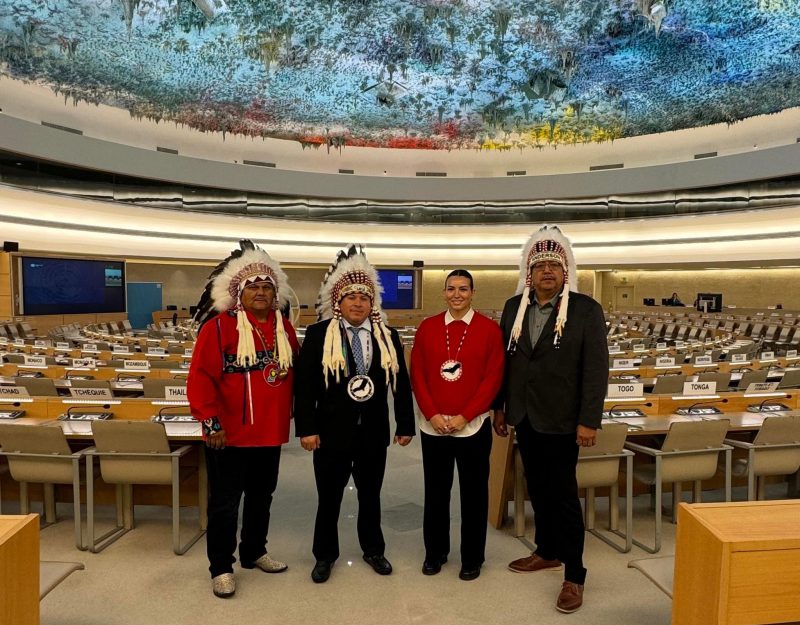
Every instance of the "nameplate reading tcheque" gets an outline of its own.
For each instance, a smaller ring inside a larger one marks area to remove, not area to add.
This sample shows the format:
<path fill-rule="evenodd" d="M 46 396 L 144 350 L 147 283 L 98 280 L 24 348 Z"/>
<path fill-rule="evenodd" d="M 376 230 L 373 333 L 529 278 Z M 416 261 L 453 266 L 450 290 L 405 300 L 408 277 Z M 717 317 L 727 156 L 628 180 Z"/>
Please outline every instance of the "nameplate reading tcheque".
<path fill-rule="evenodd" d="M 170 386 L 165 388 L 165 398 L 170 399 L 186 399 L 187 395 L 186 386 Z"/>
<path fill-rule="evenodd" d="M 109 388 L 70 388 L 70 394 L 73 398 L 88 399 L 113 399 L 113 394 Z"/>
<path fill-rule="evenodd" d="M 683 386 L 683 395 L 686 396 L 709 395 L 714 395 L 716 392 L 716 388 L 717 384 L 716 381 L 705 381 L 701 382 L 685 382 Z"/>

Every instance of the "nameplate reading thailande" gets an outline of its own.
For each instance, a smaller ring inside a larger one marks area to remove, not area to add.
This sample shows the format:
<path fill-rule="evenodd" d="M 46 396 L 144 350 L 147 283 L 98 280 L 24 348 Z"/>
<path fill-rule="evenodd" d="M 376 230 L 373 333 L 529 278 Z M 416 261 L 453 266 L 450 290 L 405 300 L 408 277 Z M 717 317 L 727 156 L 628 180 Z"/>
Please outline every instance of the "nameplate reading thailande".
<path fill-rule="evenodd" d="M 109 388 L 70 388 L 70 394 L 73 398 L 80 399 L 99 399 L 97 400 L 113 399 L 113 394 Z"/>
<path fill-rule="evenodd" d="M 24 366 L 41 367 L 46 367 L 46 357 L 42 356 L 30 356 L 26 355 L 24 358 Z"/>
<path fill-rule="evenodd" d="M 149 369 L 149 361 L 145 360 L 123 360 L 123 368 L 126 369 L 136 370 Z"/>
<path fill-rule="evenodd" d="M 184 400 L 187 399 L 187 386 L 170 386 L 164 388 L 165 394 L 165 398 L 170 399 L 180 399 Z"/>
<path fill-rule="evenodd" d="M 0 398 L 26 398 L 30 397 L 28 390 L 24 387 L 14 386 L 0 386 Z"/>
<path fill-rule="evenodd" d="M 612 368 L 617 369 L 635 368 L 635 363 L 634 359 L 614 359 Z"/>
<path fill-rule="evenodd" d="M 717 385 L 716 381 L 704 381 L 702 382 L 685 382 L 683 386 L 683 395 L 686 396 L 711 395 L 715 394 Z"/>
<path fill-rule="evenodd" d="M 613 383 L 608 384 L 607 395 L 608 399 L 612 399 L 635 397 L 639 398 L 643 396 L 644 386 L 642 383 Z"/>

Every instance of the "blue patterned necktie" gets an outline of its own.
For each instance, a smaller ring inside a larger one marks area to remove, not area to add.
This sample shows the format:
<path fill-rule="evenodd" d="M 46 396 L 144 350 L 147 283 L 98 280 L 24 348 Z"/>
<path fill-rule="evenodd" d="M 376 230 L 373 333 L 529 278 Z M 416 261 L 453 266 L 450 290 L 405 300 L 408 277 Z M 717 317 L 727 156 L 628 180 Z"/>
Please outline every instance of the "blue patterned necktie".
<path fill-rule="evenodd" d="M 359 333 L 366 329 L 361 327 L 351 327 L 352 337 L 351 346 L 356 366 L 356 371 L 357 375 L 366 375 L 366 366 L 363 351 L 362 344 Z"/>

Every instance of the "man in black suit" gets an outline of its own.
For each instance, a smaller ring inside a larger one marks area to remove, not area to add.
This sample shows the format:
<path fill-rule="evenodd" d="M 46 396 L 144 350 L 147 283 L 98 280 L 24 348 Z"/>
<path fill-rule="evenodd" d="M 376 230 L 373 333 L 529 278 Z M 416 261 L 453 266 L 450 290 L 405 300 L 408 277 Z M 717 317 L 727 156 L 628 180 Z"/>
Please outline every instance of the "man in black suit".
<path fill-rule="evenodd" d="M 408 445 L 415 433 L 411 389 L 400 340 L 396 331 L 387 327 L 381 317 L 380 286 L 377 274 L 360 249 L 353 246 L 341 253 L 323 281 L 317 308 L 320 321 L 307 329 L 296 368 L 295 401 L 295 427 L 303 448 L 312 452 L 318 499 L 313 548 L 316 563 L 311 575 L 315 583 L 327 582 L 334 563 L 339 556 L 338 519 L 344 490 L 352 474 L 358 493 L 358 536 L 364 559 L 378 574 L 389 575 L 393 569 L 384 554 L 385 544 L 380 522 L 380 498 L 390 434 L 388 395 L 392 386 L 396 427 L 394 442 L 402 446 Z"/>
<path fill-rule="evenodd" d="M 524 573 L 565 568 L 564 581 L 556 603 L 556 609 L 567 614 L 581 608 L 586 571 L 583 565 L 584 528 L 576 478 L 576 468 L 580 446 L 593 446 L 596 441 L 596 430 L 600 425 L 608 375 L 608 354 L 604 316 L 601 306 L 589 297 L 569 290 L 577 281 L 577 271 L 569 242 L 556 227 L 545 226 L 530 239 L 523 252 L 518 294 L 507 301 L 502 315 L 501 324 L 508 347 L 504 385 L 495 403 L 494 428 L 499 436 L 508 436 L 507 425 L 514 425 L 534 511 L 536 552 L 508 564 L 512 571 Z"/>

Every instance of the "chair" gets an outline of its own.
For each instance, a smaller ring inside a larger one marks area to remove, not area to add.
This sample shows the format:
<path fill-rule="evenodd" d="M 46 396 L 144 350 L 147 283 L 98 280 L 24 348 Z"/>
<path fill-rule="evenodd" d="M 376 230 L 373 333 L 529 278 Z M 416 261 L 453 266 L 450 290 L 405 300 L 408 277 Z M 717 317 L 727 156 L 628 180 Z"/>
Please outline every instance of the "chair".
<path fill-rule="evenodd" d="M 84 563 L 74 562 L 44 561 L 40 561 L 39 592 L 40 601 L 72 573 L 79 570 L 85 570 Z"/>
<path fill-rule="evenodd" d="M 633 568 L 638 570 L 668 596 L 673 597 L 675 555 L 669 556 L 661 556 L 653 558 L 646 558 L 629 561 L 628 568 Z"/>
<path fill-rule="evenodd" d="M 777 388 L 779 389 L 792 388 L 796 388 L 800 387 L 800 369 L 792 369 L 785 371 L 784 375 L 780 381 Z"/>
<path fill-rule="evenodd" d="M 721 392 L 728 391 L 731 380 L 731 373 L 711 372 L 707 371 L 705 372 L 701 372 L 698 376 L 698 381 L 703 382 L 716 382 L 716 388 L 717 392 Z"/>
<path fill-rule="evenodd" d="M 48 378 L 14 377 L 16 385 L 26 388 L 30 396 L 46 397 L 44 396 L 54 397 L 58 396 L 58 392 L 53 380 Z"/>
<path fill-rule="evenodd" d="M 32 425 L 21 425 L 9 423 L 0 423 L 0 454 L 7 457 L 11 477 L 20 484 L 20 514 L 29 514 L 28 483 L 42 483 L 44 490 L 44 528 L 56 522 L 56 511 L 54 489 L 54 484 L 72 484 L 75 533 L 75 544 L 78 549 L 85 550 L 86 546 L 83 540 L 81 527 L 80 488 L 80 461 L 89 450 L 72 451 L 60 426 Z"/>
<path fill-rule="evenodd" d="M 658 376 L 652 391 L 653 394 L 681 394 L 683 391 L 683 386 L 686 381 L 687 375 L 677 374 L 679 375 L 666 375 Z"/>
<path fill-rule="evenodd" d="M 70 388 L 83 388 L 106 389 L 110 389 L 109 380 L 84 379 L 70 379 Z"/>
<path fill-rule="evenodd" d="M 749 370 L 744 372 L 737 385 L 737 390 L 746 391 L 750 384 L 757 383 L 765 383 L 767 379 L 768 371 L 767 369 L 761 369 L 757 370 Z"/>
<path fill-rule="evenodd" d="M 585 508 L 585 522 L 586 530 L 619 551 L 625 553 L 631 551 L 632 541 L 632 464 L 633 452 L 624 449 L 629 426 L 622 423 L 605 423 L 597 432 L 597 440 L 594 446 L 580 448 L 576 474 L 579 489 L 586 489 Z M 599 487 L 609 487 L 609 531 L 625 540 L 623 547 L 595 528 L 595 490 Z M 619 502 L 618 493 L 619 463 L 621 458 L 626 458 L 626 515 L 624 532 L 618 531 Z"/>
<path fill-rule="evenodd" d="M 662 483 L 673 483 L 673 520 L 674 522 L 681 490 L 681 481 L 694 481 L 693 502 L 700 502 L 702 481 L 713 477 L 717 471 L 719 452 L 725 450 L 725 501 L 730 501 L 730 484 L 731 448 L 723 442 L 730 424 L 728 419 L 676 422 L 671 425 L 660 449 L 629 442 L 625 444 L 628 449 L 654 458 L 654 463 L 638 466 L 633 473 L 634 479 L 654 487 L 655 521 L 655 538 L 654 547 L 650 547 L 636 540 L 632 542 L 649 553 L 657 553 L 661 547 L 661 507 Z"/>
<path fill-rule="evenodd" d="M 180 461 L 191 449 L 190 444 L 171 451 L 163 424 L 146 421 L 109 420 L 92 422 L 92 432 L 96 447 L 87 452 L 87 528 L 90 551 L 98 553 L 133 528 L 133 484 L 155 484 L 172 485 L 172 528 L 173 552 L 181 556 L 205 534 L 205 519 L 207 499 L 206 477 L 202 460 L 199 464 L 199 490 L 200 528 L 183 546 L 180 542 L 180 484 L 181 480 Z M 96 540 L 94 533 L 94 496 L 93 463 L 95 457 L 99 459 L 100 472 L 104 482 L 117 485 L 117 525 L 109 534 Z"/>
<path fill-rule="evenodd" d="M 765 419 L 760 429 L 751 443 L 732 439 L 725 439 L 726 444 L 747 451 L 747 457 L 734 460 L 732 467 L 733 475 L 737 476 L 748 475 L 748 501 L 765 499 L 765 476 L 791 475 L 797 473 L 800 468 L 800 416 L 774 416 Z"/>
<path fill-rule="evenodd" d="M 143 397 L 150 398 L 165 399 L 166 387 L 186 386 L 186 381 L 183 380 L 152 378 L 146 378 L 142 380 L 143 390 Z"/>

